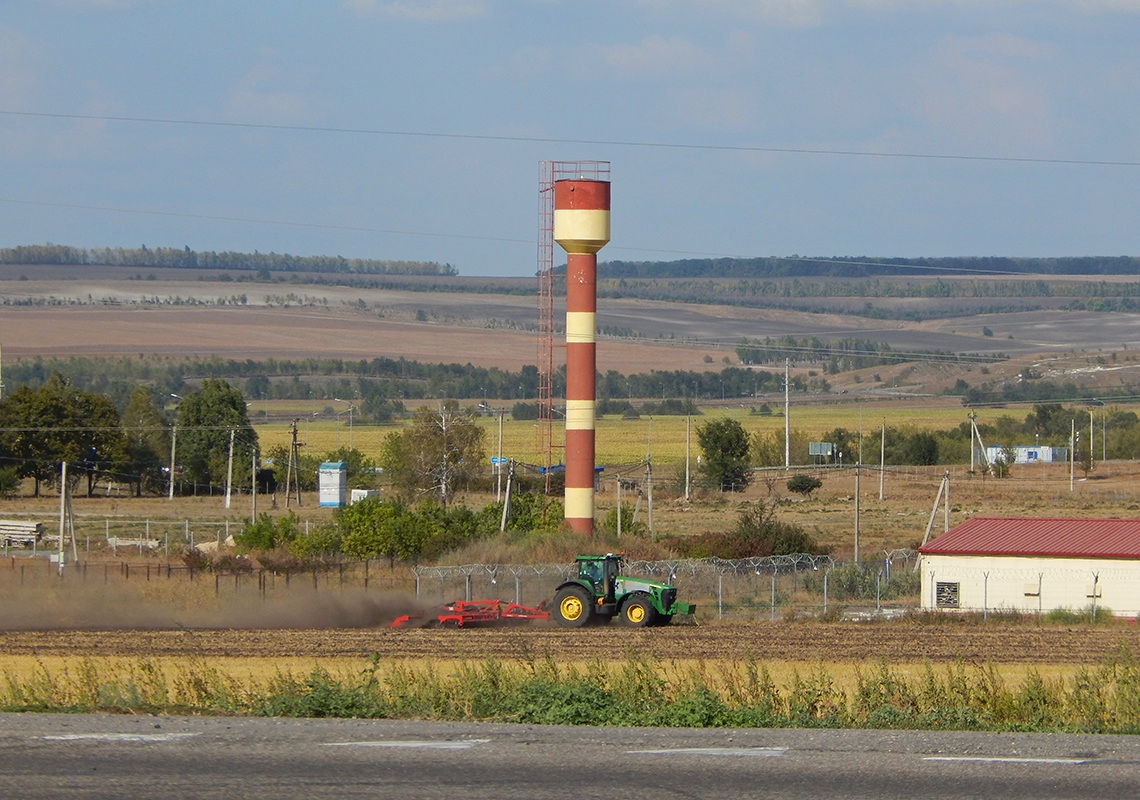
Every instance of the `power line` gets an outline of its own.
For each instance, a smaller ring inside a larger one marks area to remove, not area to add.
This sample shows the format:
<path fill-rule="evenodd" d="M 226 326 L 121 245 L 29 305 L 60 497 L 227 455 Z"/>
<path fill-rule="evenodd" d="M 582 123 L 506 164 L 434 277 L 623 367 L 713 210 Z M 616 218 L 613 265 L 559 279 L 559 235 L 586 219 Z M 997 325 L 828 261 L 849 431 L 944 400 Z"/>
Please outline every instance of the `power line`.
<path fill-rule="evenodd" d="M 885 152 L 858 150 L 817 148 L 697 144 L 688 143 L 498 135 L 321 126 L 313 126 L 198 120 L 154 117 L 96 115 L 0 110 L 0 115 L 19 117 L 206 127 L 417 138 L 430 138 L 475 141 L 514 142 L 686 150 L 720 152 L 761 153 L 931 160 L 1062 165 L 1140 167 L 1140 161 L 992 156 L 912 152 Z"/>

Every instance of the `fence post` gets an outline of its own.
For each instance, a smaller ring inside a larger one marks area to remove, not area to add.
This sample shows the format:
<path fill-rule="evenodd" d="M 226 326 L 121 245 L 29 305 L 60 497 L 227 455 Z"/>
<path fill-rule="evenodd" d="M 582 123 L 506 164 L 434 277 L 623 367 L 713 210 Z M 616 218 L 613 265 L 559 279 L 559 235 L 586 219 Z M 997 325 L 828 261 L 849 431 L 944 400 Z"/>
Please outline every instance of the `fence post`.
<path fill-rule="evenodd" d="M 823 583 L 823 611 L 826 616 L 828 609 L 828 586 L 829 570 L 825 572 Z"/>
<path fill-rule="evenodd" d="M 723 619 L 723 571 L 720 572 L 718 572 L 718 596 L 717 600 L 718 612 L 718 619 Z"/>
<path fill-rule="evenodd" d="M 770 621 L 775 621 L 776 597 L 776 582 L 777 570 L 773 569 L 771 580 L 771 604 Z"/>

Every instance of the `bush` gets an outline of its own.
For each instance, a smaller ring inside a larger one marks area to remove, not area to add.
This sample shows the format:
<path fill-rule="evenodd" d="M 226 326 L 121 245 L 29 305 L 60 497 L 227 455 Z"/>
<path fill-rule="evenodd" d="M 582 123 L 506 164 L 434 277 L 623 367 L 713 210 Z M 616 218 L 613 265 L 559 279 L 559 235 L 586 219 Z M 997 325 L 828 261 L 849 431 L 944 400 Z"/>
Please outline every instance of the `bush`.
<path fill-rule="evenodd" d="M 814 554 L 825 554 L 829 549 L 819 545 L 801 526 L 779 521 L 774 517 L 775 505 L 766 506 L 762 503 L 740 503 L 736 525 L 728 532 L 710 533 L 695 537 L 678 537 L 669 540 L 669 544 L 682 556 L 692 558 L 717 558 L 732 559 L 801 553 Z"/>
<path fill-rule="evenodd" d="M 789 491 L 808 497 L 816 490 L 822 486 L 822 480 L 816 477 L 800 473 L 794 476 L 788 480 L 786 486 Z"/>
<path fill-rule="evenodd" d="M 291 511 L 284 516 L 274 519 L 267 513 L 262 513 L 255 522 L 247 522 L 240 533 L 234 536 L 235 544 L 244 551 L 257 550 L 268 551 L 292 542 L 299 534 L 299 520 L 296 514 Z"/>

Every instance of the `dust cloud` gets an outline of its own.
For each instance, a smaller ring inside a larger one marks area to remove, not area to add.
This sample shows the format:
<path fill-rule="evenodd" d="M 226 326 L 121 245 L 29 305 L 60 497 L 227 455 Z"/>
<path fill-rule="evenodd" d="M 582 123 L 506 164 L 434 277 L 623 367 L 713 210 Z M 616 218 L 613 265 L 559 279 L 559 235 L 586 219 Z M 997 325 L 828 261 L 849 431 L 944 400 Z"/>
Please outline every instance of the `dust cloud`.
<path fill-rule="evenodd" d="M 392 592 L 367 592 L 361 589 L 325 590 L 294 588 L 277 596 L 264 596 L 255 591 L 244 591 L 196 602 L 150 595 L 143 583 L 140 587 L 119 585 L 103 586 L 61 583 L 55 586 L 7 587 L 0 591 L 0 630 L 108 630 L 215 629 L 304 629 L 373 628 L 389 625 L 397 616 L 421 614 L 428 606 L 405 594 Z"/>

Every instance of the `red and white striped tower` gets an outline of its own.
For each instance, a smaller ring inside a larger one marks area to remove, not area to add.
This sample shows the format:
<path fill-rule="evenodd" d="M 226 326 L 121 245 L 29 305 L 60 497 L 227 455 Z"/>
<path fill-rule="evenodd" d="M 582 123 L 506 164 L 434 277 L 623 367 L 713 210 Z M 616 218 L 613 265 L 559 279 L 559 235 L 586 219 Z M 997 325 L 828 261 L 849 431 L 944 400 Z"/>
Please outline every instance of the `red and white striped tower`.
<path fill-rule="evenodd" d="M 566 387 L 565 476 L 565 520 L 572 530 L 587 535 L 592 534 L 594 521 L 596 325 L 596 254 L 610 239 L 610 182 L 597 180 L 573 179 L 556 181 L 554 185 L 553 239 L 567 252 Z"/>

